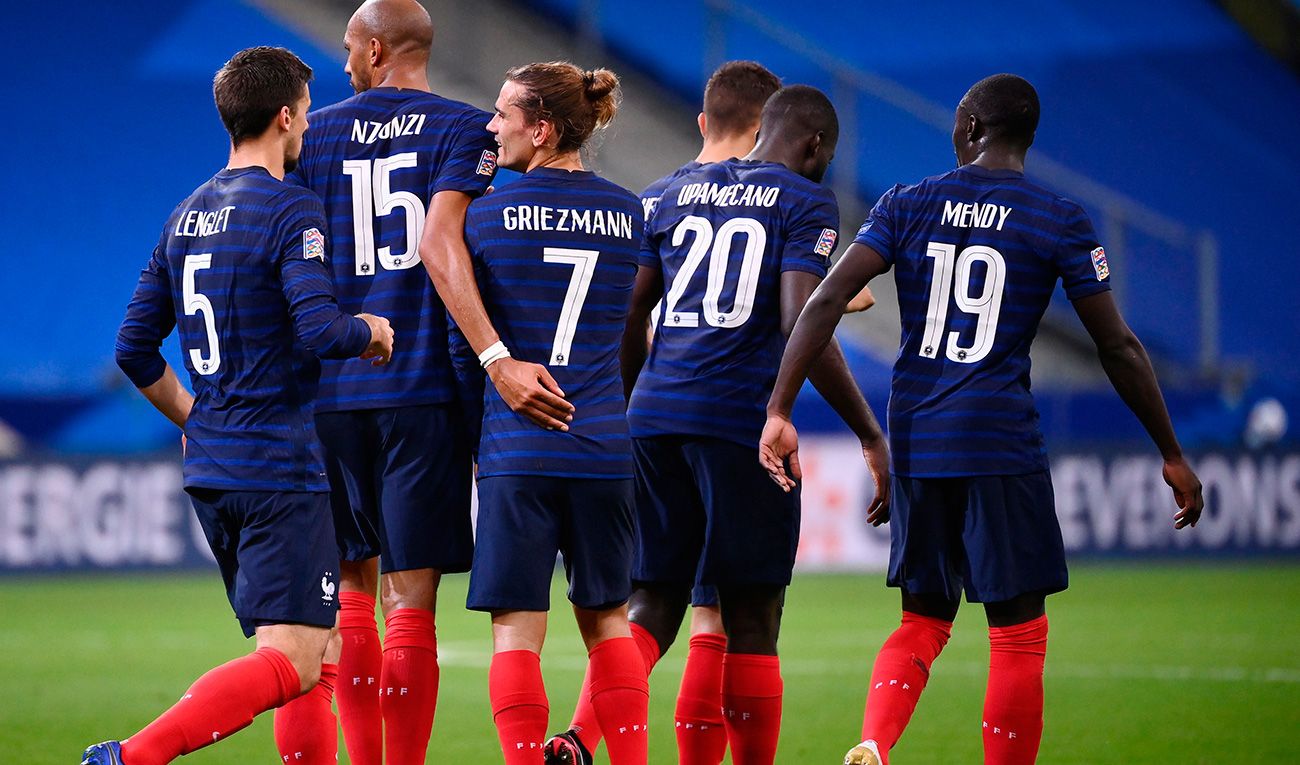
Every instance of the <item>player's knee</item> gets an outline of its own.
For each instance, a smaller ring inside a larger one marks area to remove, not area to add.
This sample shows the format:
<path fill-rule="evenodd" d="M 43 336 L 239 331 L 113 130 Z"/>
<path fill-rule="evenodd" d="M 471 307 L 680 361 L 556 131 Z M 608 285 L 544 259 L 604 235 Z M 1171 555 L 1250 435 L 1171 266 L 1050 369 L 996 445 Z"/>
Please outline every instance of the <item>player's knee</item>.
<path fill-rule="evenodd" d="M 381 576 L 381 607 L 385 615 L 401 609 L 414 608 L 435 611 L 437 587 L 440 577 L 440 572 L 428 568 L 388 573 Z"/>
<path fill-rule="evenodd" d="M 574 611 L 577 622 L 586 647 L 589 651 L 596 645 L 607 640 L 630 635 L 627 605 L 623 604 L 609 609 L 588 609 L 575 606 Z"/>
<path fill-rule="evenodd" d="M 300 680 L 300 692 L 304 693 L 315 687 L 320 678 L 321 666 L 330 639 L 337 632 L 333 629 L 303 625 L 276 624 L 258 628 L 258 647 L 272 648 L 284 655 L 292 665 Z"/>
<path fill-rule="evenodd" d="M 1006 601 L 991 602 L 985 604 L 986 616 L 990 627 L 1006 627 L 1024 623 L 1045 615 L 1045 594 L 1040 592 L 1031 592 L 1022 594 Z"/>
<path fill-rule="evenodd" d="M 690 586 L 666 583 L 634 582 L 633 592 L 629 602 L 630 620 L 651 634 L 658 645 L 661 655 L 667 651 L 675 639 L 690 600 Z"/>
<path fill-rule="evenodd" d="M 323 659 L 323 663 L 330 664 L 336 664 L 340 661 L 343 643 L 341 634 L 337 627 L 331 630 L 326 646 Z"/>
<path fill-rule="evenodd" d="M 728 637 L 728 652 L 767 655 L 775 655 L 782 610 L 783 589 L 766 587 L 742 587 L 720 591 L 721 617 Z"/>

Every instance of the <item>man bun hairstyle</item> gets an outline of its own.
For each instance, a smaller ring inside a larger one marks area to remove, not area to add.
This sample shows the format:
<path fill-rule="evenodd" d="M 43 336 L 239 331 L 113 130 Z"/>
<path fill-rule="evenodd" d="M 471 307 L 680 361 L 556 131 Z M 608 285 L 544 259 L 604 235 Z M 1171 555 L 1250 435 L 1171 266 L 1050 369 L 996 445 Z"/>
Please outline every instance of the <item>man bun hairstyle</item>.
<path fill-rule="evenodd" d="M 616 113 L 621 97 L 618 76 L 608 69 L 582 70 L 570 62 L 556 61 L 530 64 L 510 69 L 505 78 L 520 85 L 525 92 L 514 102 L 524 113 L 530 125 L 544 119 L 552 124 L 558 138 L 557 151 L 568 152 L 581 149 L 596 130 L 603 129 L 611 123 Z"/>
<path fill-rule="evenodd" d="M 1022 148 L 1027 148 L 1032 144 L 1040 116 L 1040 103 L 1035 89 L 1027 80 L 1016 75 L 1003 73 L 990 76 L 974 84 L 962 99 L 962 104 L 969 113 L 977 117 L 985 126 L 991 139 L 1002 140 Z"/>
<path fill-rule="evenodd" d="M 312 78 L 312 69 L 288 49 L 278 47 L 260 46 L 239 51 L 217 71 L 213 81 L 214 102 L 234 146 L 262 135 L 276 115 L 287 106 L 293 114 L 307 84 Z"/>
<path fill-rule="evenodd" d="M 781 79 L 756 61 L 739 60 L 724 63 L 715 70 L 706 84 L 703 101 L 703 111 L 707 119 L 706 128 L 710 137 L 719 138 L 731 137 L 752 129 L 759 122 L 764 103 L 782 87 Z"/>

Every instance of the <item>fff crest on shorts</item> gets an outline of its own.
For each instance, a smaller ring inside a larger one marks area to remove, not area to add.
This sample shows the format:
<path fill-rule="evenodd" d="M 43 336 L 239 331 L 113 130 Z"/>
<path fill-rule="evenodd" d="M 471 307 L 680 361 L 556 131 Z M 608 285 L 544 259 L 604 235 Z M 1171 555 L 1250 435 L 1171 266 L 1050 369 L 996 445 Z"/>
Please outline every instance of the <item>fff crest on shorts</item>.
<path fill-rule="evenodd" d="M 1104 247 L 1099 246 L 1091 251 L 1091 257 L 1098 281 L 1105 280 L 1109 275 L 1109 270 Z"/>
<path fill-rule="evenodd" d="M 476 174 L 490 176 L 495 174 L 497 167 L 497 154 L 490 150 L 484 150 L 481 155 Z"/>
<path fill-rule="evenodd" d="M 325 251 L 325 244 L 322 232 L 317 228 L 313 227 L 305 231 L 303 235 L 303 255 L 304 259 L 317 259 L 323 262 Z"/>
<path fill-rule="evenodd" d="M 823 256 L 829 258 L 834 251 L 838 235 L 836 231 L 829 228 L 824 228 L 821 233 L 814 250 L 818 254 Z"/>

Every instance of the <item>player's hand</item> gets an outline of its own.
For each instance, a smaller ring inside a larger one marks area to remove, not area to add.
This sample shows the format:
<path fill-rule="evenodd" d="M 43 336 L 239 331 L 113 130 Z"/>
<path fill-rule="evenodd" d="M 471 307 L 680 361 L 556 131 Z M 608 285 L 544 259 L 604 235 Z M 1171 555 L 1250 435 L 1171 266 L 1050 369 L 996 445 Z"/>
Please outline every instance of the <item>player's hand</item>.
<path fill-rule="evenodd" d="M 512 410 L 527 417 L 538 425 L 549 430 L 568 431 L 575 410 L 574 405 L 563 398 L 564 394 L 545 366 L 506 357 L 489 364 L 487 372 L 501 397 Z"/>
<path fill-rule="evenodd" d="M 366 322 L 371 332 L 371 340 L 366 350 L 360 355 L 360 359 L 373 359 L 372 365 L 379 366 L 389 363 L 393 352 L 394 332 L 387 318 L 366 313 L 361 313 L 356 316 Z"/>
<path fill-rule="evenodd" d="M 790 420 L 779 415 L 769 414 L 759 444 L 759 460 L 774 481 L 787 493 L 793 489 L 802 476 L 798 455 L 798 440 L 797 431 Z M 785 464 L 788 458 L 790 469 L 788 476 Z"/>
<path fill-rule="evenodd" d="M 869 287 L 864 286 L 859 293 L 850 300 L 845 309 L 846 314 L 862 312 L 872 307 L 876 302 L 874 296 Z"/>
<path fill-rule="evenodd" d="M 862 445 L 863 455 L 875 485 L 875 494 L 868 507 L 866 519 L 873 526 L 878 526 L 888 522 L 890 518 L 891 486 L 889 471 L 889 452 L 886 440 L 883 434 L 872 441 Z"/>
<path fill-rule="evenodd" d="M 1179 529 L 1197 524 L 1204 508 L 1204 499 L 1202 493 L 1202 484 L 1184 458 L 1179 457 L 1171 460 L 1165 460 L 1162 472 L 1164 480 L 1172 489 L 1179 510 L 1174 516 L 1174 527 Z"/>

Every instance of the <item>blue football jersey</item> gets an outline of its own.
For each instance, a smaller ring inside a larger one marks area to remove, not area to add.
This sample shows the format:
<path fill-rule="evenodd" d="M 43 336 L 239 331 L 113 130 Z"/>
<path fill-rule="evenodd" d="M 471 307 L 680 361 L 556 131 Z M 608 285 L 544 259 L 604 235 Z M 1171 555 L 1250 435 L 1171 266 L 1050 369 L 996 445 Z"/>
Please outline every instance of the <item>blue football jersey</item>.
<path fill-rule="evenodd" d="M 896 474 L 917 477 L 1024 474 L 1047 468 L 1047 459 L 1030 390 L 1030 346 L 1059 279 L 1071 301 L 1109 289 L 1109 265 L 1088 216 L 1078 205 L 1026 180 L 1021 172 L 989 170 L 970 164 L 911 186 L 897 186 L 882 196 L 855 239 L 875 250 L 894 268 L 902 322 L 901 346 L 894 369 L 889 408 L 889 431 Z"/>
<path fill-rule="evenodd" d="M 119 363 L 137 388 L 151 385 L 161 378 L 166 364 L 158 348 L 175 326 L 196 401 L 184 429 L 187 440 L 184 468 L 185 486 L 229 490 L 328 491 L 312 410 L 321 366 L 317 359 L 359 356 L 369 344 L 371 334 L 365 322 L 341 311 L 333 296 L 327 264 L 324 213 L 320 201 L 306 189 L 277 180 L 260 166 L 221 171 L 175 209 L 133 295 L 115 344 Z"/>
<path fill-rule="evenodd" d="M 663 271 L 665 293 L 651 348 L 629 403 L 629 421 L 633 437 L 679 434 L 717 437 L 756 447 L 765 421 L 765 410 L 785 345 L 780 312 L 780 278 L 784 271 L 805 271 L 823 278 L 835 247 L 840 218 L 834 193 L 779 164 L 733 159 L 701 166 L 669 183 L 647 224 L 640 264 Z"/>
<path fill-rule="evenodd" d="M 322 365 L 318 412 L 443 403 L 455 400 L 456 390 L 449 358 L 445 309 L 422 264 L 417 249 L 431 198 L 440 191 L 457 191 L 476 197 L 484 193 L 496 170 L 496 142 L 485 127 L 492 116 L 474 107 L 421 91 L 377 87 L 312 113 L 300 160 L 292 179 L 320 195 L 328 213 L 332 273 L 339 304 L 350 313 L 366 312 L 387 317 L 394 328 L 396 349 L 391 364 L 377 368 L 362 360 L 331 361 Z"/>
<path fill-rule="evenodd" d="M 641 193 L 641 200 L 645 217 L 648 221 L 658 205 L 663 193 L 675 180 L 700 168 L 702 164 L 692 160 L 671 173 L 660 178 L 648 185 Z"/>
<path fill-rule="evenodd" d="M 465 230 L 485 306 L 503 342 L 515 358 L 546 365 L 576 411 L 568 432 L 547 431 L 511 411 L 491 384 L 485 390 L 478 476 L 543 475 L 588 478 L 627 478 L 633 475 L 619 357 L 644 222 L 638 197 L 590 172 L 538 168 L 504 188 L 471 203 Z"/>

